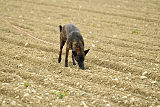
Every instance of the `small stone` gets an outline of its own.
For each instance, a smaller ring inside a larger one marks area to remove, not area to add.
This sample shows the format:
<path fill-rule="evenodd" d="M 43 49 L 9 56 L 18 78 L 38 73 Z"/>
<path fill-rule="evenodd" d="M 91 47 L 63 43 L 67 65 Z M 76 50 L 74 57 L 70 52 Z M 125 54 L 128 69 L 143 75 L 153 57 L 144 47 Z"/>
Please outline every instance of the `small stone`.
<path fill-rule="evenodd" d="M 14 97 L 17 99 L 20 97 L 18 96 Z"/>
<path fill-rule="evenodd" d="M 130 78 L 128 77 L 124 78 L 127 80 Z"/>
<path fill-rule="evenodd" d="M 130 94 L 127 95 L 128 97 L 132 95 Z"/>
<path fill-rule="evenodd" d="M 82 88 L 82 85 L 80 85 L 80 88 Z"/>
<path fill-rule="evenodd" d="M 41 99 L 43 98 L 39 96 L 35 96 L 39 99 Z"/>
<path fill-rule="evenodd" d="M 104 67 L 106 68 L 102 68 L 102 70 L 106 70 L 108 68 Z"/>
<path fill-rule="evenodd" d="M 5 99 L 2 103 L 3 104 L 7 103 L 6 102 Z"/>
<path fill-rule="evenodd" d="M 158 81 L 153 81 L 150 83 L 154 84 Z"/>
<path fill-rule="evenodd" d="M 136 55 L 136 53 L 131 53 L 134 55 Z"/>
<path fill-rule="evenodd" d="M 87 70 L 89 72 L 92 70 Z"/>
<path fill-rule="evenodd" d="M 16 101 L 12 101 L 11 104 L 12 105 L 16 105 Z"/>
<path fill-rule="evenodd" d="M 126 96 L 121 97 L 124 99 L 125 99 L 128 97 Z"/>
<path fill-rule="evenodd" d="M 155 66 L 158 66 L 158 64 L 155 64 Z"/>
<path fill-rule="evenodd" d="M 87 92 L 84 92 L 80 93 L 80 95 L 85 95 L 86 93 Z"/>
<path fill-rule="evenodd" d="M 153 68 L 153 70 L 156 70 L 156 68 Z"/>
<path fill-rule="evenodd" d="M 16 55 L 13 57 L 18 60 L 20 59 L 20 56 Z"/>
<path fill-rule="evenodd" d="M 29 93 L 25 93 L 24 96 L 25 97 L 29 96 Z"/>
<path fill-rule="evenodd" d="M 18 68 L 20 68 L 24 65 L 20 64 L 19 63 Z"/>
<path fill-rule="evenodd" d="M 78 86 L 81 84 L 78 82 L 75 84 Z"/>
<path fill-rule="evenodd" d="M 110 107 L 110 104 L 106 104 L 107 107 Z"/>
<path fill-rule="evenodd" d="M 92 43 L 92 47 L 95 47 L 94 43 L 93 45 Z"/>
<path fill-rule="evenodd" d="M 148 72 L 146 71 L 142 73 L 142 76 L 146 75 Z"/>
<path fill-rule="evenodd" d="M 113 85 L 112 88 L 116 87 L 116 85 Z"/>
<path fill-rule="evenodd" d="M 123 65 L 127 65 L 127 63 L 122 63 Z"/>
<path fill-rule="evenodd" d="M 124 88 L 120 88 L 121 91 L 124 91 L 126 89 Z"/>
<path fill-rule="evenodd" d="M 118 78 L 116 78 L 112 80 L 118 81 Z"/>
<path fill-rule="evenodd" d="M 115 97 L 116 96 L 112 96 L 113 100 Z"/>
<path fill-rule="evenodd" d="M 21 14 L 19 17 L 20 18 L 22 18 Z"/>
<path fill-rule="evenodd" d="M 29 43 L 25 43 L 25 46 L 28 46 Z"/>
<path fill-rule="evenodd" d="M 135 101 L 135 98 L 131 98 L 130 101 L 133 102 Z"/>
<path fill-rule="evenodd" d="M 142 79 L 146 79 L 148 77 L 144 76 L 139 77 Z"/>
<path fill-rule="evenodd" d="M 2 85 L 7 86 L 11 85 L 8 83 L 2 83 Z"/>
<path fill-rule="evenodd" d="M 49 93 L 45 93 L 45 95 L 49 95 Z"/>

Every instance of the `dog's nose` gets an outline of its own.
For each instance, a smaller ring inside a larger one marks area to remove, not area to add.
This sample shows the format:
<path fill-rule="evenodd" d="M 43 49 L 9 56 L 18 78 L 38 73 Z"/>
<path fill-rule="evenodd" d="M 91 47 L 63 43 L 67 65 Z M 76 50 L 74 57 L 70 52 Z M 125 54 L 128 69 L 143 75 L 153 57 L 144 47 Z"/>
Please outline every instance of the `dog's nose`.
<path fill-rule="evenodd" d="M 83 67 L 79 67 L 83 70 L 86 68 Z"/>
<path fill-rule="evenodd" d="M 85 68 L 84 69 L 84 64 L 82 63 L 78 63 L 80 68 L 80 69 L 84 70 Z"/>

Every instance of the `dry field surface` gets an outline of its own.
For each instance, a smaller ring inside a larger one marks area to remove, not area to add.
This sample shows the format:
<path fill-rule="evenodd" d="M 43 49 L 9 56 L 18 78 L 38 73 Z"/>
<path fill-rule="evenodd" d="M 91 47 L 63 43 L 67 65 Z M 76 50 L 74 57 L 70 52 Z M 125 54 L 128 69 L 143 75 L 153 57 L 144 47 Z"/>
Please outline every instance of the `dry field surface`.
<path fill-rule="evenodd" d="M 9 22 L 21 29 L 38 38 L 54 44 L 44 43 L 35 39 L 34 39 L 15 29 L 2 19 L 0 19 L 0 107 L 64 107 L 62 106 L 74 107 L 133 107 L 137 106 L 142 107 L 160 107 L 160 0 L 0 0 L 0 16 L 4 17 Z M 85 60 L 85 70 L 80 70 L 77 65 L 73 67 L 71 57 L 71 51 L 69 55 L 69 67 L 64 67 L 65 46 L 63 51 L 62 62 L 58 64 L 59 42 L 59 24 L 63 25 L 68 23 L 73 23 L 79 28 L 84 38 L 85 44 L 85 49 L 91 48 Z"/>

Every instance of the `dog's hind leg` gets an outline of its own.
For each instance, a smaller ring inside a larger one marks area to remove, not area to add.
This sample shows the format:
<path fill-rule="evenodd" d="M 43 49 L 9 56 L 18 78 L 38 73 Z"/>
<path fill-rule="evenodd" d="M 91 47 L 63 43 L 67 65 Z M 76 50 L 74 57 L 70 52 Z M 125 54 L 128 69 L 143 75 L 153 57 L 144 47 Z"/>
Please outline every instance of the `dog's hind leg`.
<path fill-rule="evenodd" d="M 59 54 L 58 63 L 62 62 L 61 61 L 62 51 L 64 45 L 66 41 L 66 39 L 64 39 L 64 33 L 62 31 L 62 26 L 61 25 L 59 26 L 60 30 L 60 49 Z"/>
<path fill-rule="evenodd" d="M 61 61 L 62 51 L 64 45 L 66 41 L 62 40 L 60 40 L 60 49 L 59 54 L 58 63 L 62 62 Z"/>

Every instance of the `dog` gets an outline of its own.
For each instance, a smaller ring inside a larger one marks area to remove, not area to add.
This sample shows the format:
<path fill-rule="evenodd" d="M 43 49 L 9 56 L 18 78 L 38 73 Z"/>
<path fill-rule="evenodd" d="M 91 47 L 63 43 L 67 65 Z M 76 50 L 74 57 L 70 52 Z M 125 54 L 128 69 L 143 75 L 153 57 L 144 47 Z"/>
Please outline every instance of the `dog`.
<path fill-rule="evenodd" d="M 81 70 L 82 68 L 83 70 L 85 69 L 84 64 L 85 57 L 86 55 L 89 51 L 89 48 L 88 50 L 84 50 L 84 41 L 79 29 L 73 24 L 67 24 L 62 27 L 61 25 L 59 25 L 60 33 L 60 48 L 58 62 L 59 63 L 61 62 L 61 58 L 63 46 L 65 45 L 65 42 L 67 44 L 66 49 L 65 63 L 65 67 L 68 67 L 68 58 L 69 50 L 72 50 L 72 57 L 73 65 L 76 65 L 75 60 L 76 60 Z"/>

